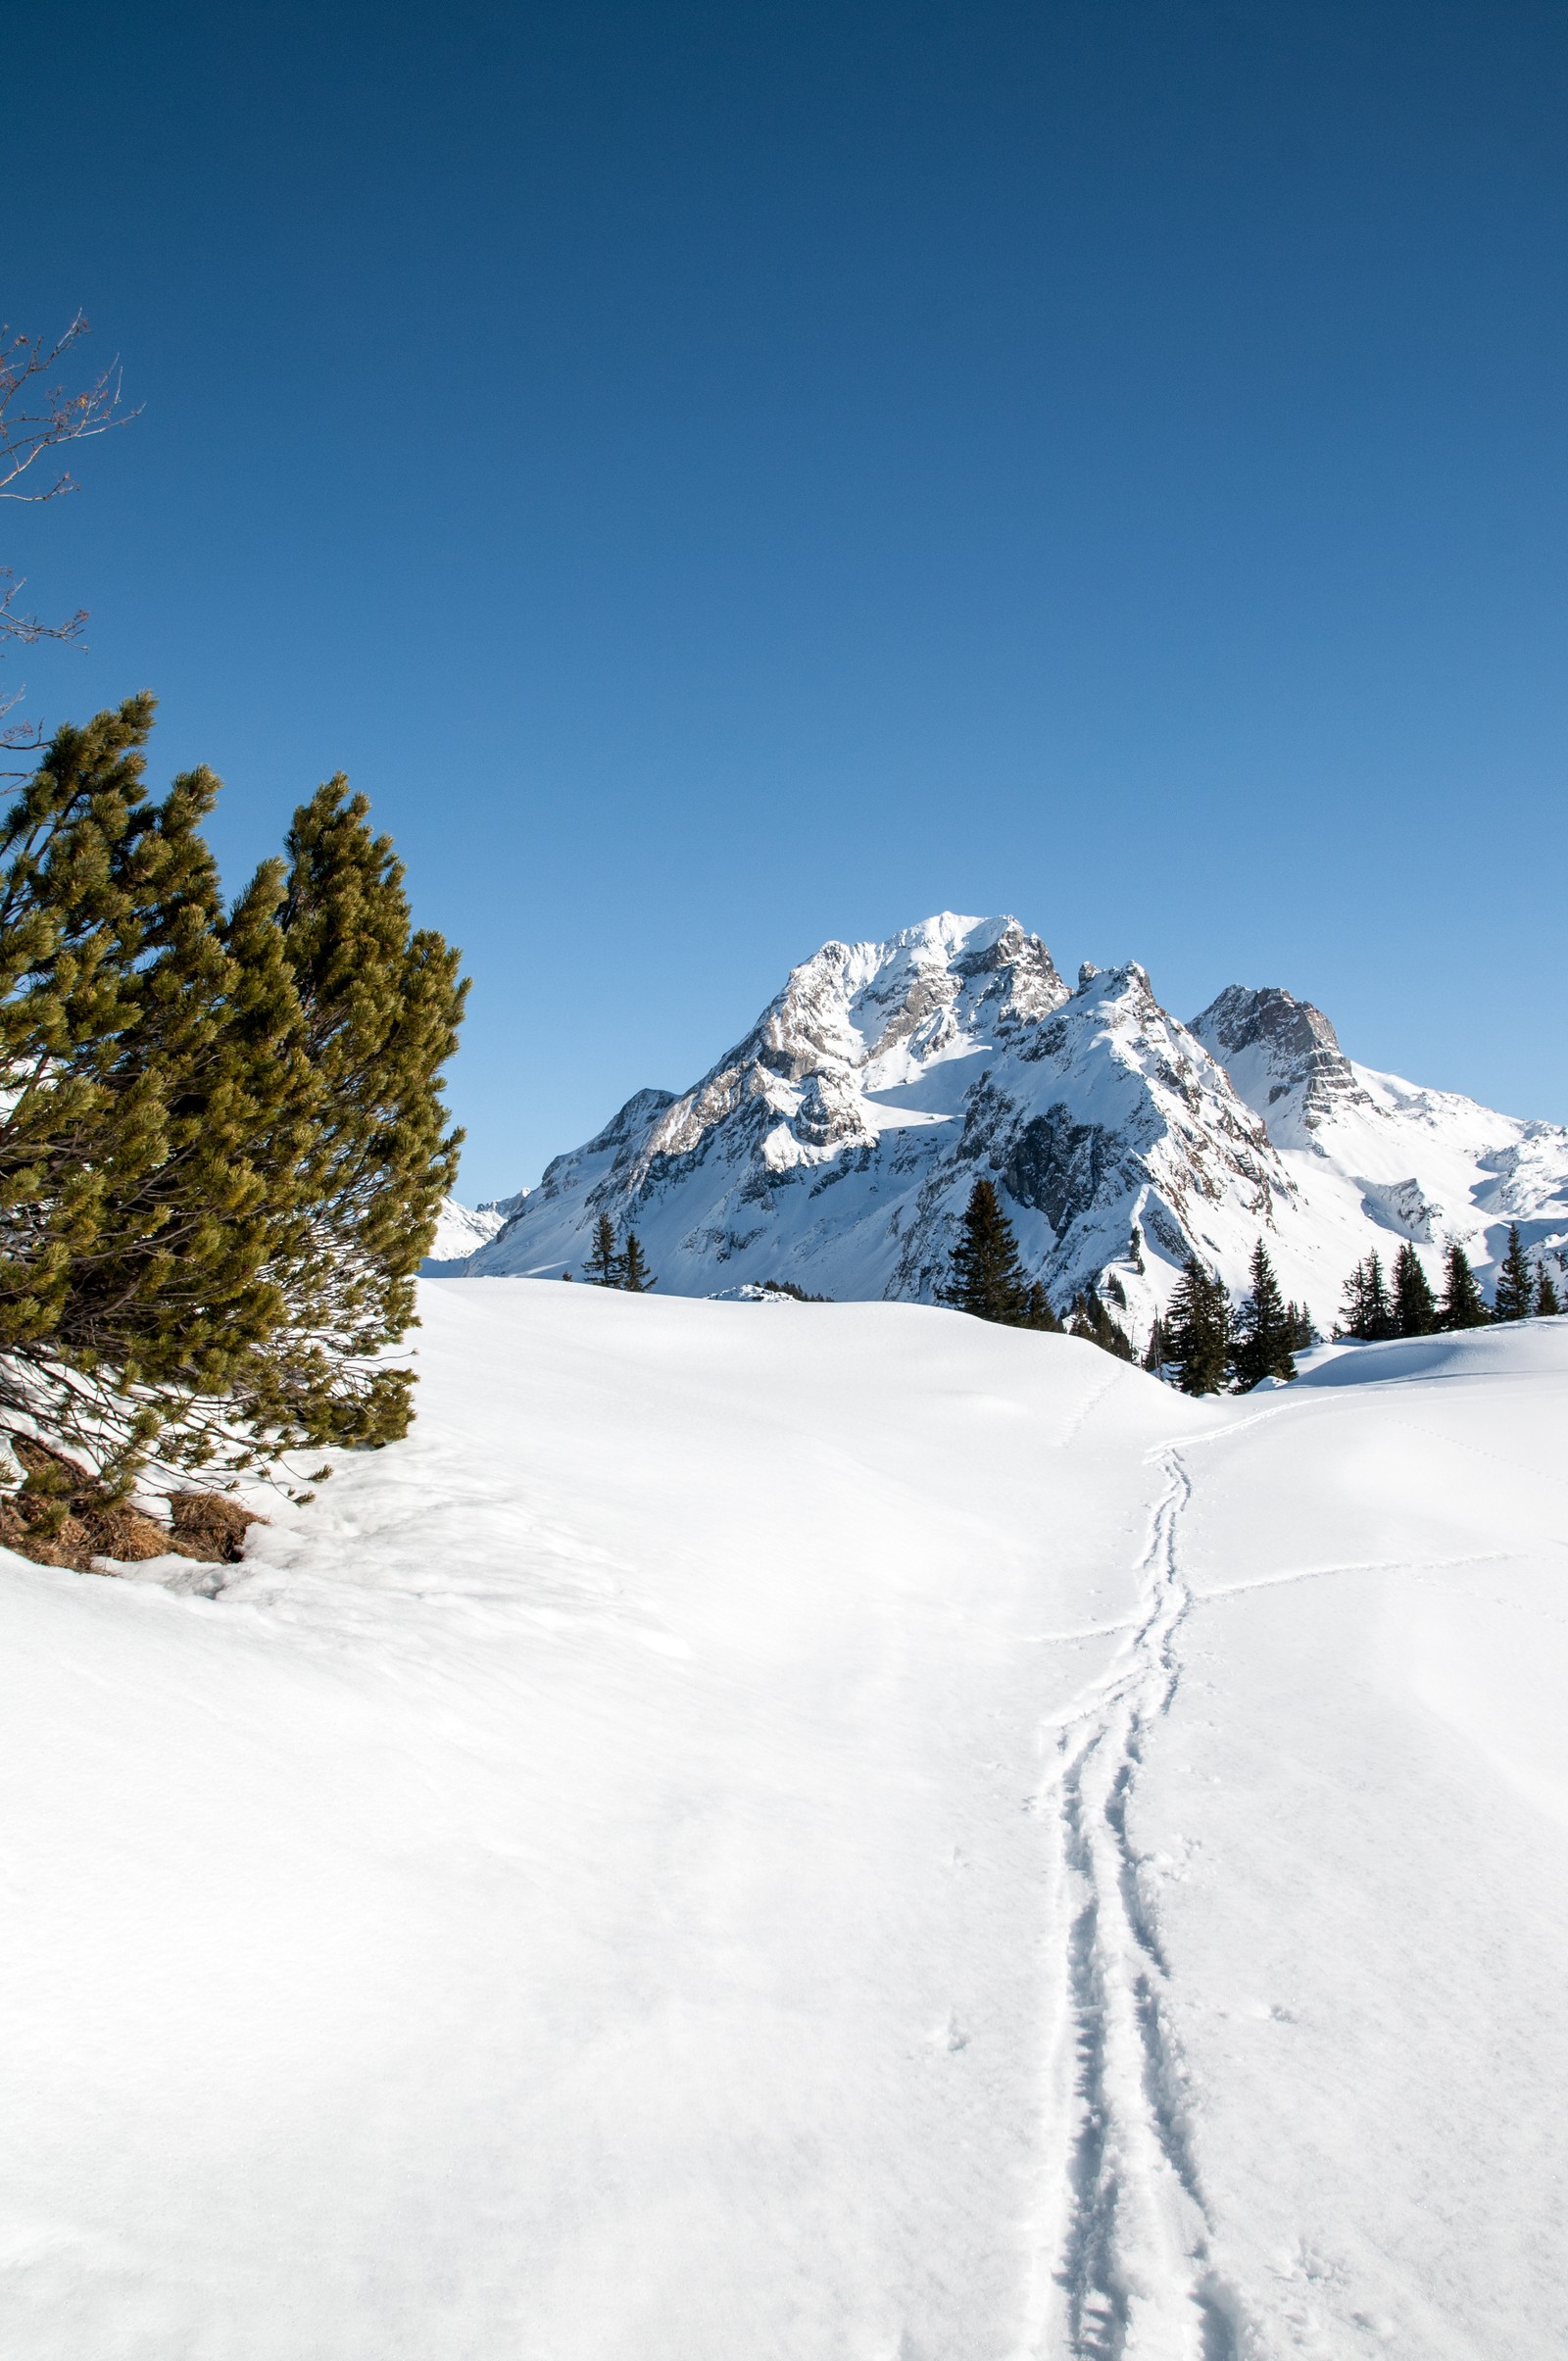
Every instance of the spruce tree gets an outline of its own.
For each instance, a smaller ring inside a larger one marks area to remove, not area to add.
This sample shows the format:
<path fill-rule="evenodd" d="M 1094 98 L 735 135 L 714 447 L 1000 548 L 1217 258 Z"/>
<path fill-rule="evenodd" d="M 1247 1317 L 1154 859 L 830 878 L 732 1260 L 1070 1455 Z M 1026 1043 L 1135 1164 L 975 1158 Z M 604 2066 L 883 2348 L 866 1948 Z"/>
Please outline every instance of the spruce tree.
<path fill-rule="evenodd" d="M 1060 1333 L 1062 1324 L 1055 1314 L 1042 1283 L 1037 1280 L 1029 1286 L 1025 1316 L 1022 1324 L 1033 1330 L 1049 1333 Z"/>
<path fill-rule="evenodd" d="M 1440 1310 L 1440 1326 L 1445 1331 L 1469 1329 L 1488 1324 L 1490 1315 L 1467 1256 L 1458 1243 L 1449 1243 L 1446 1257 L 1446 1288 Z"/>
<path fill-rule="evenodd" d="M 1394 1309 L 1390 1300 L 1380 1257 L 1374 1250 L 1364 1262 L 1356 1265 L 1345 1289 L 1340 1333 L 1363 1342 L 1386 1341 L 1397 1333 Z"/>
<path fill-rule="evenodd" d="M 1163 1368 L 1167 1357 L 1167 1352 L 1164 1322 L 1156 1312 L 1153 1319 L 1142 1365 L 1147 1372 L 1157 1376 Z"/>
<path fill-rule="evenodd" d="M 1229 1369 L 1231 1335 L 1231 1308 L 1224 1283 L 1207 1271 L 1191 1250 L 1167 1308 L 1165 1320 L 1165 1361 L 1175 1369 L 1181 1391 L 1196 1396 L 1224 1392 Z"/>
<path fill-rule="evenodd" d="M 1536 1317 L 1555 1317 L 1560 1315 L 1562 1306 L 1554 1285 L 1544 1261 L 1539 1268 L 1535 1312 Z"/>
<path fill-rule="evenodd" d="M 1250 1265 L 1251 1290 L 1239 1309 L 1232 1357 L 1239 1390 L 1250 1391 L 1267 1376 L 1292 1382 L 1297 1374 L 1293 1352 L 1293 1320 L 1281 1295 L 1273 1267 L 1261 1238 L 1255 1245 Z"/>
<path fill-rule="evenodd" d="M 599 1287 L 614 1289 L 622 1286 L 622 1258 L 615 1245 L 614 1223 L 607 1213 L 601 1212 L 596 1220 L 593 1243 L 588 1259 L 583 1266 L 584 1276 Z"/>
<path fill-rule="evenodd" d="M 657 1279 L 649 1273 L 643 1250 L 635 1232 L 628 1230 L 625 1246 L 621 1259 L 620 1287 L 626 1292 L 639 1293 L 650 1292 L 657 1284 Z"/>
<path fill-rule="evenodd" d="M 1438 1307 L 1423 1265 L 1412 1243 L 1407 1242 L 1401 1246 L 1395 1264 L 1394 1310 L 1398 1335 L 1402 1337 L 1424 1336 L 1436 1331 L 1438 1324 Z"/>
<path fill-rule="evenodd" d="M 1092 1289 L 1075 1298 L 1068 1329 L 1070 1335 L 1093 1343 L 1115 1357 L 1131 1362 L 1136 1358 L 1130 1340 L 1100 1299 L 1097 1292 Z"/>
<path fill-rule="evenodd" d="M 1002 1208 L 993 1182 L 983 1178 L 975 1182 L 962 1218 L 962 1228 L 953 1255 L 950 1281 L 940 1300 L 982 1319 L 1012 1325 L 1024 1325 L 1029 1309 L 1029 1289 L 1022 1270 L 1011 1223 Z"/>
<path fill-rule="evenodd" d="M 1507 1251 L 1499 1268 L 1494 1294 L 1494 1317 L 1500 1321 L 1515 1321 L 1531 1317 L 1535 1294 L 1534 1276 L 1516 1224 L 1509 1227 Z"/>

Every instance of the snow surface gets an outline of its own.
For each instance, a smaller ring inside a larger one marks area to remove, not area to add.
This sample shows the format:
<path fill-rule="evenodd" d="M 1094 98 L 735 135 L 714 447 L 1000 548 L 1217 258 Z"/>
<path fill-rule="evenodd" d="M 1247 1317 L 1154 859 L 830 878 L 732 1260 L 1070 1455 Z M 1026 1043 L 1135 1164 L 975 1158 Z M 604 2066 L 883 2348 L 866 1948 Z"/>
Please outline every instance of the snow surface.
<path fill-rule="evenodd" d="M 1353 1064 L 1322 1012 L 1275 988 L 1231 987 L 1188 1026 L 1162 1008 L 1142 966 L 1085 967 L 1069 989 L 1043 943 L 1013 920 L 940 914 L 880 944 L 829 944 L 795 970 L 749 1034 L 684 1095 L 643 1090 L 586 1146 L 560 1156 L 467 1266 L 470 1275 L 554 1276 L 582 1269 L 599 1215 L 637 1230 L 664 1293 L 716 1294 L 778 1277 L 837 1299 L 933 1301 L 948 1276 L 959 1217 L 977 1175 L 994 1179 L 1015 1227 L 1026 1267 L 1063 1311 L 1081 1287 L 1102 1284 L 1141 1349 L 1191 1250 L 1241 1292 L 1256 1241 L 1265 1240 L 1284 1290 L 1331 1332 L 1350 1268 L 1376 1251 L 1387 1265 L 1409 1240 L 1441 1288 L 1446 1244 L 1461 1243 L 1488 1288 L 1515 1221 L 1533 1257 L 1561 1274 L 1568 1259 L 1568 1130 L 1520 1119 Z"/>
<path fill-rule="evenodd" d="M 0 1560 L 5 1823 L 0 2348 L 18 2361 L 1011 2361 L 1070 2354 L 1494 2361 L 1566 2349 L 1562 1964 L 1568 1944 L 1567 1321 L 1319 1354 L 1298 1387 L 1195 1405 L 1084 1345 L 904 1303 L 757 1307 L 466 1279 L 422 1287 L 420 1419 L 406 1445 L 350 1456 L 308 1507 L 282 1506 L 216 1599 Z"/>

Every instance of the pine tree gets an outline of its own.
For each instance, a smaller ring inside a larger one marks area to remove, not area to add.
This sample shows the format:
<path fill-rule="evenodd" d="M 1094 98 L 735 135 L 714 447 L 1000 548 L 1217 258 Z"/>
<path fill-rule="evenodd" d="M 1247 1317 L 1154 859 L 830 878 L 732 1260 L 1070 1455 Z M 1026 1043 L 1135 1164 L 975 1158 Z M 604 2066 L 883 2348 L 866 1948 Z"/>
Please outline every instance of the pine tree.
<path fill-rule="evenodd" d="M 1144 1274 L 1146 1267 L 1144 1255 L 1144 1238 L 1140 1225 L 1136 1221 L 1131 1225 L 1128 1257 L 1133 1267 L 1140 1275 Z"/>
<path fill-rule="evenodd" d="M 1446 1288 L 1440 1310 L 1440 1326 L 1444 1331 L 1472 1329 L 1489 1323 L 1490 1315 L 1467 1256 L 1457 1243 L 1449 1243 L 1446 1257 Z"/>
<path fill-rule="evenodd" d="M 1535 1313 L 1537 1317 L 1560 1317 L 1562 1306 L 1554 1285 L 1544 1262 L 1539 1267 Z"/>
<path fill-rule="evenodd" d="M 0 823 L 0 1060 L 8 1083 L 0 1133 L 0 1412 L 33 1414 L 48 1432 L 123 1477 L 155 1438 L 169 1458 L 199 1461 L 211 1452 L 213 1422 L 193 1415 L 197 1400 L 232 1391 L 285 1308 L 270 1263 L 279 1229 L 299 1201 L 316 1086 L 304 1055 L 298 1005 L 272 921 L 276 873 L 262 878 L 224 922 L 215 866 L 199 828 L 219 790 L 210 771 L 187 773 L 159 805 L 146 798 L 142 752 L 153 721 L 153 700 L 141 696 L 80 729 L 63 728 Z"/>
<path fill-rule="evenodd" d="M 1412 1243 L 1406 1242 L 1399 1250 L 1395 1265 L 1394 1311 L 1397 1332 L 1400 1337 L 1424 1336 L 1435 1332 L 1438 1325 L 1438 1307 L 1423 1265 Z"/>
<path fill-rule="evenodd" d="M 1165 1323 L 1166 1364 L 1175 1368 L 1181 1391 L 1195 1396 L 1225 1391 L 1230 1359 L 1231 1308 L 1224 1283 L 1205 1269 L 1191 1250 L 1168 1305 Z"/>
<path fill-rule="evenodd" d="M 1499 1268 L 1494 1295 L 1494 1317 L 1500 1321 L 1522 1320 L 1531 1316 L 1535 1292 L 1532 1269 L 1522 1245 L 1517 1225 L 1509 1225 L 1507 1252 Z"/>
<path fill-rule="evenodd" d="M 278 922 L 303 1015 L 305 1049 L 317 1085 L 316 1130 L 304 1171 L 304 1212 L 273 1259 L 289 1317 L 254 1373 L 254 1409 L 299 1440 L 373 1447 L 405 1434 L 412 1411 L 412 1371 L 373 1363 L 415 1324 L 414 1279 L 433 1234 L 442 1200 L 454 1187 L 462 1133 L 447 1126 L 440 1072 L 454 1050 L 467 986 L 459 976 L 460 957 L 436 932 L 415 929 L 390 839 L 370 834 L 368 802 L 338 774 L 296 811 L 286 843 L 288 865 Z"/>
<path fill-rule="evenodd" d="M 1307 1304 L 1292 1301 L 1287 1307 L 1293 1352 L 1299 1353 L 1312 1350 L 1322 1341 Z"/>
<path fill-rule="evenodd" d="M 657 1279 L 648 1271 L 643 1250 L 635 1232 L 628 1230 L 625 1246 L 621 1259 L 621 1273 L 619 1284 L 625 1292 L 640 1293 L 650 1292 L 657 1284 Z"/>
<path fill-rule="evenodd" d="M 615 1245 L 614 1223 L 607 1213 L 601 1212 L 596 1220 L 593 1243 L 588 1259 L 583 1266 L 584 1276 L 601 1288 L 617 1289 L 622 1285 L 622 1257 Z"/>
<path fill-rule="evenodd" d="M 975 1182 L 963 1216 L 961 1233 L 953 1254 L 950 1283 L 941 1300 L 979 1318 L 1019 1326 L 1027 1320 L 1029 1297 L 1010 1221 L 1001 1207 L 993 1182 L 983 1178 Z"/>
<path fill-rule="evenodd" d="M 1152 1322 L 1150 1338 L 1143 1359 L 1142 1365 L 1146 1371 L 1156 1376 L 1161 1372 L 1167 1357 L 1167 1351 L 1164 1322 L 1156 1312 Z"/>
<path fill-rule="evenodd" d="M 297 1441 L 382 1442 L 407 1427 L 409 1373 L 366 1366 L 412 1324 L 413 1277 L 454 1175 L 457 1135 L 443 1137 L 438 1069 L 452 1048 L 463 996 L 455 955 L 434 935 L 411 934 L 399 866 L 336 781 L 296 816 L 289 865 L 268 861 L 227 915 L 201 826 L 220 790 L 211 771 L 189 772 L 155 804 L 142 783 L 154 701 L 144 696 L 58 737 L 0 822 L 0 1413 L 24 1414 L 124 1480 L 146 1448 L 185 1465 L 240 1456 L 245 1436 L 268 1452 Z"/>
<path fill-rule="evenodd" d="M 1281 1295 L 1273 1267 L 1262 1239 L 1255 1245 L 1250 1265 L 1251 1291 L 1239 1309 L 1232 1357 L 1239 1390 L 1250 1391 L 1267 1376 L 1292 1382 L 1297 1374 L 1293 1352 L 1294 1322 Z"/>

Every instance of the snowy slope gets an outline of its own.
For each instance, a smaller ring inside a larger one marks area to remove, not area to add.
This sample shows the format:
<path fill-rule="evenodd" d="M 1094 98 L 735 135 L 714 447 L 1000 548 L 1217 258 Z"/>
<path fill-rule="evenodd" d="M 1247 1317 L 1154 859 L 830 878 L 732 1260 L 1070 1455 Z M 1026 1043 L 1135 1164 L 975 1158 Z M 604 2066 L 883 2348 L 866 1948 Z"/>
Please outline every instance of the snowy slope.
<path fill-rule="evenodd" d="M 1568 1928 L 1566 1321 L 1319 1356 L 1298 1387 L 1196 1405 L 1072 1340 L 1005 1332 L 914 1304 L 734 1305 L 462 1280 L 422 1289 L 421 1418 L 408 1443 L 344 1460 L 315 1504 L 279 1514 L 216 1599 L 0 1560 L 0 1772 L 7 1800 L 0 2350 L 26 2361 L 826 2361 L 1095 2355 L 1482 2361 L 1563 2349 L 1564 2033 L 1555 2000 Z"/>
<path fill-rule="evenodd" d="M 1307 1302 L 1327 1334 L 1350 1267 L 1375 1249 L 1387 1259 L 1410 1237 L 1438 1278 L 1446 1239 L 1459 1237 L 1483 1267 L 1497 1258 L 1511 1218 L 1557 1267 L 1568 1245 L 1568 1132 L 1509 1117 L 1351 1065 L 1322 1013 L 1279 991 L 1230 990 L 1189 1027 L 1162 1010 L 1141 966 L 1083 971 L 1070 991 L 1041 942 L 1012 921 L 942 914 L 880 945 L 830 944 L 797 969 L 748 1036 L 687 1093 L 640 1092 L 591 1143 L 552 1163 L 539 1187 L 469 1265 L 474 1275 L 555 1275 L 581 1267 L 598 1214 L 637 1228 L 665 1292 L 710 1294 L 776 1277 L 836 1298 L 930 1301 L 946 1273 L 958 1215 L 978 1173 L 990 1174 L 1004 1194 L 1027 1263 L 1062 1308 L 1080 1287 L 1109 1280 L 1141 1341 L 1192 1246 L 1240 1291 L 1255 1239 L 1265 1235 L 1287 1295 Z"/>

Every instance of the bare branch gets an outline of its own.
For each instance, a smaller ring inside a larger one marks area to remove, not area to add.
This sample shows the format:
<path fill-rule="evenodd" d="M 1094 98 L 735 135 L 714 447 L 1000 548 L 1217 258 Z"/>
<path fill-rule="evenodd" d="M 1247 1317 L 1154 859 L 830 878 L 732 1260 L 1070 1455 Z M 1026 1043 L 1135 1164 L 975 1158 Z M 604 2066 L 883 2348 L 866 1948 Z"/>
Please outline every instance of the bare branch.
<path fill-rule="evenodd" d="M 43 489 L 18 492 L 5 489 L 26 473 L 45 452 L 129 422 L 140 411 L 122 412 L 122 373 L 116 361 L 81 390 L 71 394 L 61 382 L 47 383 L 48 375 L 90 327 L 80 311 L 53 345 L 0 325 L 0 499 L 37 505 L 76 488 L 68 470 Z"/>

